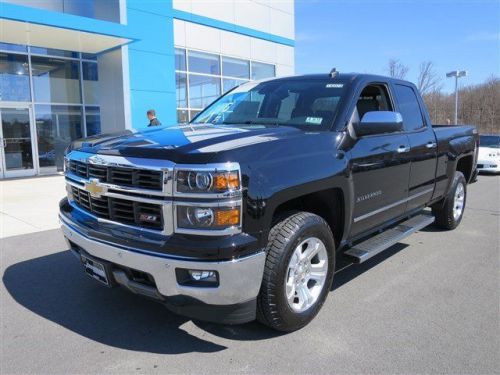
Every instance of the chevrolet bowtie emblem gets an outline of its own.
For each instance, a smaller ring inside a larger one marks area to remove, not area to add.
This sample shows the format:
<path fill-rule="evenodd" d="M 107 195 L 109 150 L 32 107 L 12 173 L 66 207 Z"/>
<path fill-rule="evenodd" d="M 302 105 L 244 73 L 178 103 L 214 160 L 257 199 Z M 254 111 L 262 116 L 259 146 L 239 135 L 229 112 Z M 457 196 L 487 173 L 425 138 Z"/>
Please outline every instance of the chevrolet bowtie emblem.
<path fill-rule="evenodd" d="M 99 198 L 104 194 L 105 194 L 107 190 L 106 186 L 104 186 L 99 183 L 98 179 L 91 179 L 87 182 L 85 182 L 84 189 L 88 192 L 89 192 L 91 196 L 95 198 Z"/>

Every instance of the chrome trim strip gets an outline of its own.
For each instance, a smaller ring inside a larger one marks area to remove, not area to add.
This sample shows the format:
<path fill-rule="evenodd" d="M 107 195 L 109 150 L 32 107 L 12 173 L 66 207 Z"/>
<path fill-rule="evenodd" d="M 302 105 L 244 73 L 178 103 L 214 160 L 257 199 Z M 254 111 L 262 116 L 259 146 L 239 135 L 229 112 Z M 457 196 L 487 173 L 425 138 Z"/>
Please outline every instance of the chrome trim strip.
<path fill-rule="evenodd" d="M 166 220 L 165 217 L 172 217 L 172 204 L 163 205 L 162 209 L 163 211 L 163 215 L 169 215 L 163 217 L 164 225 L 164 229 L 160 231 L 160 230 L 145 228 L 135 225 L 124 224 L 119 222 L 97 217 L 93 214 L 85 209 L 75 204 L 73 200 L 68 198 L 68 201 L 72 208 L 77 210 L 86 215 L 91 217 L 100 223 L 104 223 L 126 228 L 131 229 L 137 231 L 143 231 L 159 235 L 163 235 L 168 236 L 173 234 L 173 229 L 172 220 Z"/>
<path fill-rule="evenodd" d="M 127 200 L 140 202 L 160 205 L 166 202 L 170 202 L 172 201 L 161 199 L 154 199 L 136 196 L 132 196 L 123 194 L 121 194 L 108 191 L 104 193 L 103 192 L 102 196 L 106 196 L 116 198 Z M 84 186 L 77 183 L 70 179 L 66 179 L 66 184 L 74 186 L 84 191 L 85 191 Z M 100 183 L 102 185 L 106 185 L 101 183 Z"/>
<path fill-rule="evenodd" d="M 385 206 L 378 209 L 354 218 L 354 223 L 356 223 L 363 220 L 380 213 L 390 209 L 414 199 L 431 192 L 435 189 L 431 188 L 430 188 L 423 191 L 393 203 Z"/>
<path fill-rule="evenodd" d="M 160 196 L 158 197 L 171 196 L 163 192 L 158 190 L 144 189 L 129 187 L 122 185 L 117 185 L 104 182 L 99 182 L 99 184 L 113 190 L 120 191 L 137 194 L 149 195 Z M 70 179 L 74 181 L 80 182 L 82 185 L 89 181 L 87 179 L 76 175 L 70 171 L 67 171 L 65 175 L 66 179 Z M 168 171 L 163 173 L 169 173 Z"/>
<path fill-rule="evenodd" d="M 141 194 L 165 196 L 172 196 L 173 184 L 173 172 L 175 163 L 168 160 L 152 159 L 95 154 L 87 153 L 75 150 L 66 155 L 66 160 L 73 160 L 89 164 L 124 168 L 139 169 L 163 172 L 163 179 L 162 190 L 143 189 L 105 183 L 101 183 L 115 190 L 120 190 L 130 192 L 135 192 Z M 75 175 L 66 170 L 66 175 Z M 83 178 L 84 182 L 87 179 Z"/>

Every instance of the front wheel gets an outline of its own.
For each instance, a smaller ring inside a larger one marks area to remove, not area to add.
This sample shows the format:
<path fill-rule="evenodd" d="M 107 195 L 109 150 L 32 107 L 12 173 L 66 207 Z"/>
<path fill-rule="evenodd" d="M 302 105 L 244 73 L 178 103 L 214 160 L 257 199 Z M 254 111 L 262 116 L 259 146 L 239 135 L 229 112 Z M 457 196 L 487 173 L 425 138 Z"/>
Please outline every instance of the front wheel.
<path fill-rule="evenodd" d="M 454 229 L 459 225 L 462 219 L 465 208 L 467 192 L 466 185 L 466 181 L 464 175 L 460 172 L 456 171 L 454 177 L 453 182 L 449 192 L 444 202 L 440 205 L 432 208 L 432 212 L 436 219 L 435 224 L 440 228 L 449 230 Z"/>
<path fill-rule="evenodd" d="M 298 212 L 290 215 L 275 225 L 270 232 L 263 280 L 258 299 L 258 320 L 276 330 L 291 332 L 301 328 L 310 322 L 320 310 L 328 294 L 332 282 L 335 263 L 335 246 L 332 233 L 327 223 L 320 217 L 314 214 L 305 212 Z"/>

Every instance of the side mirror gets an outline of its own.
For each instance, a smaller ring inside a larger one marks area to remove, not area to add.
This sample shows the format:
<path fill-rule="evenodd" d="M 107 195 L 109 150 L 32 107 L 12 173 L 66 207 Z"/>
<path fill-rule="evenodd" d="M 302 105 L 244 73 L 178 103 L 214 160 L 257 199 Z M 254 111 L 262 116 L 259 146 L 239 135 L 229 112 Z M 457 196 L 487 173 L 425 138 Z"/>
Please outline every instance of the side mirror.
<path fill-rule="evenodd" d="M 372 111 L 365 113 L 365 114 L 359 123 L 354 124 L 354 129 L 357 136 L 362 136 L 397 132 L 401 131 L 403 127 L 403 118 L 399 112 L 385 111 Z"/>

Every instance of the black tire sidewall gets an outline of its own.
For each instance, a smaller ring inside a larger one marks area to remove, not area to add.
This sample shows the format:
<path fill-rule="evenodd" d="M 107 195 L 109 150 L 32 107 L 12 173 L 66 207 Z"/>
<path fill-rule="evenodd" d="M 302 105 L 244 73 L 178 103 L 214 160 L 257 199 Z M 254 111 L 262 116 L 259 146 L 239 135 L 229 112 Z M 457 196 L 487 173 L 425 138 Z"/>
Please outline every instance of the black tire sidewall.
<path fill-rule="evenodd" d="M 297 329 L 309 323 L 317 314 L 321 308 L 330 290 L 332 282 L 335 264 L 335 246 L 331 232 L 328 226 L 321 218 L 312 216 L 306 222 L 302 227 L 296 229 L 293 235 L 287 243 L 283 252 L 281 261 L 275 276 L 276 292 L 276 308 L 285 326 Z M 286 292 L 285 279 L 288 269 L 288 265 L 296 247 L 303 241 L 311 237 L 315 237 L 321 240 L 324 244 L 327 250 L 328 258 L 328 268 L 327 277 L 322 291 L 315 304 L 305 311 L 299 313 L 292 310 L 286 298 Z"/>

